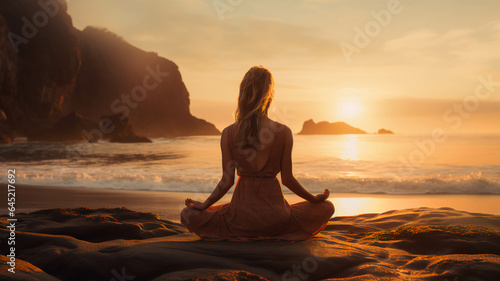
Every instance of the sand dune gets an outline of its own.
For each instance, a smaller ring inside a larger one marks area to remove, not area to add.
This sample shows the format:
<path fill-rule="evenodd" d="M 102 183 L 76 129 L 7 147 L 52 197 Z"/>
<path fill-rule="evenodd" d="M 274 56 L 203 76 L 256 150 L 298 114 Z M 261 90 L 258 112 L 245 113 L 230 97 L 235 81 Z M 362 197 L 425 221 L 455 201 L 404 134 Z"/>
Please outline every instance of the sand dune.
<path fill-rule="evenodd" d="M 7 272 L 6 257 L 2 256 L 0 280 L 220 280 L 447 280 L 496 280 L 500 274 L 500 216 L 464 212 L 446 208 L 437 209 L 421 208 L 345 217 L 337 217 L 331 220 L 324 231 L 310 240 L 292 243 L 288 242 L 212 242 L 202 241 L 188 231 L 180 224 L 161 219 L 153 214 L 133 211 L 123 208 L 90 209 L 89 208 L 44 210 L 17 215 L 16 236 L 16 274 Z M 6 216 L 1 218 L 0 236 L 8 235 Z M 6 243 L 2 243 L 2 253 L 7 253 Z"/>

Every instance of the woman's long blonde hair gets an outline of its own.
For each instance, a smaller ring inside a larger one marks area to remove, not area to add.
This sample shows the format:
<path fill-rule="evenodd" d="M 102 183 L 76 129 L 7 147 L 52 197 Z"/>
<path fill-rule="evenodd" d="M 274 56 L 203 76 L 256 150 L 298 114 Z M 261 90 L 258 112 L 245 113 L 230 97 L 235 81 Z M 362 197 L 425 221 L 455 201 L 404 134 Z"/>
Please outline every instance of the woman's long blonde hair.
<path fill-rule="evenodd" d="M 260 117 L 267 115 L 269 108 L 274 96 L 274 80 L 270 71 L 262 66 L 254 66 L 247 72 L 241 82 L 238 100 L 238 106 L 235 113 L 236 133 L 236 144 L 248 144 L 252 138 L 258 141 L 258 134 L 260 127 Z"/>

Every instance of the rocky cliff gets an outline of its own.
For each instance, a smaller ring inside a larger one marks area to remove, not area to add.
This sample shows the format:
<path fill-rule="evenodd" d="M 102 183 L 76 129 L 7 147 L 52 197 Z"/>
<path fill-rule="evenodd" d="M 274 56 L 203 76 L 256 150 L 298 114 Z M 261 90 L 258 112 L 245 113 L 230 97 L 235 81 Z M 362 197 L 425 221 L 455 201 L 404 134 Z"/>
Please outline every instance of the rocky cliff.
<path fill-rule="evenodd" d="M 77 111 L 87 118 L 97 119 L 104 114 L 113 114 L 120 113 L 124 116 L 128 116 L 132 125 L 138 133 L 151 137 L 197 135 L 212 135 L 221 133 L 212 124 L 191 115 L 189 107 L 190 103 L 189 94 L 183 81 L 177 65 L 173 62 L 159 56 L 155 53 L 143 51 L 129 44 L 119 37 L 108 31 L 89 27 L 79 33 L 82 61 L 80 72 L 77 78 L 74 104 Z"/>
<path fill-rule="evenodd" d="M 125 121 L 127 117 L 138 133 L 151 137 L 220 134 L 214 125 L 191 115 L 189 108 L 189 95 L 176 64 L 153 53 L 146 52 L 134 47 L 116 35 L 106 30 L 91 28 L 79 31 L 73 27 L 71 18 L 67 13 L 66 3 L 62 0 L 39 1 L 35 0 L 0 0 L 0 110 L 5 113 L 5 120 L 0 120 L 0 137 L 25 136 L 45 128 L 50 128 L 63 116 L 75 111 L 85 118 L 98 122 L 102 116 L 120 113 Z"/>
<path fill-rule="evenodd" d="M 1 51 L 0 58 L 2 71 L 0 75 L 0 107 L 5 113 L 9 130 L 24 134 L 33 129 L 42 127 L 55 121 L 64 110 L 66 97 L 71 93 L 80 67 L 80 53 L 77 39 L 70 16 L 66 12 L 66 2 L 51 1 L 57 5 L 40 5 L 38 1 L 18 0 L 19 1 L 0 0 L 0 37 Z"/>

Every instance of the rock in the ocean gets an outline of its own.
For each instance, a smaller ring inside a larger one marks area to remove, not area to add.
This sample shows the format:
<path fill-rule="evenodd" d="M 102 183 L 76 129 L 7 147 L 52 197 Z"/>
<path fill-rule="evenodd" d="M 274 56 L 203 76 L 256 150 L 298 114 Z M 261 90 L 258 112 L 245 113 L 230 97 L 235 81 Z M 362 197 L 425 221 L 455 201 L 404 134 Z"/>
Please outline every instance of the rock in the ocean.
<path fill-rule="evenodd" d="M 360 129 L 351 126 L 343 122 L 336 122 L 332 123 L 324 121 L 316 123 L 311 119 L 304 122 L 302 130 L 297 134 L 302 135 L 325 135 L 348 134 L 366 134 L 366 132 Z"/>
<path fill-rule="evenodd" d="M 153 142 L 146 137 L 140 136 L 135 133 L 129 120 L 127 117 L 120 114 L 114 114 L 116 115 L 105 116 L 101 118 L 100 124 L 100 128 L 103 129 L 103 133 L 105 133 L 105 139 L 109 139 L 110 142 L 126 143 L 130 143 Z"/>
<path fill-rule="evenodd" d="M 379 129 L 378 132 L 378 134 L 393 134 L 395 133 L 390 130 L 388 130 L 381 128 L 383 129 Z"/>

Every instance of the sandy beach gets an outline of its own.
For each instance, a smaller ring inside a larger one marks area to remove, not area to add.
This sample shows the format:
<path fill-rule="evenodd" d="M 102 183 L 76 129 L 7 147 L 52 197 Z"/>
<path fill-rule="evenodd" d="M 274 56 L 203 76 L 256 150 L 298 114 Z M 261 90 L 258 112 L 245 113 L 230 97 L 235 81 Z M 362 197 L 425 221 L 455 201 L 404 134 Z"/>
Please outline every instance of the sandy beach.
<path fill-rule="evenodd" d="M 337 215 L 331 219 L 323 232 L 311 239 L 299 242 L 214 242 L 202 241 L 175 220 L 185 193 L 101 190 L 52 187 L 18 186 L 17 190 L 16 231 L 15 236 L 16 274 L 8 273 L 7 256 L 2 256 L 1 280 L 266 280 L 493 280 L 500 275 L 500 216 L 452 209 L 448 207 L 435 208 L 421 207 L 398 208 L 390 201 L 395 199 L 374 196 L 374 200 L 394 210 L 376 213 L 360 213 L 351 216 Z M 2 216 L 1 223 L 2 240 L 9 235 L 7 216 Z M 367 196 L 343 197 L 333 194 L 332 201 L 352 199 L 368 200 Z M 464 200 L 464 195 L 448 202 L 458 204 Z M 1 251 L 8 254 L 9 250 L 3 242 Z M 428 203 L 434 200 L 428 196 Z"/>

